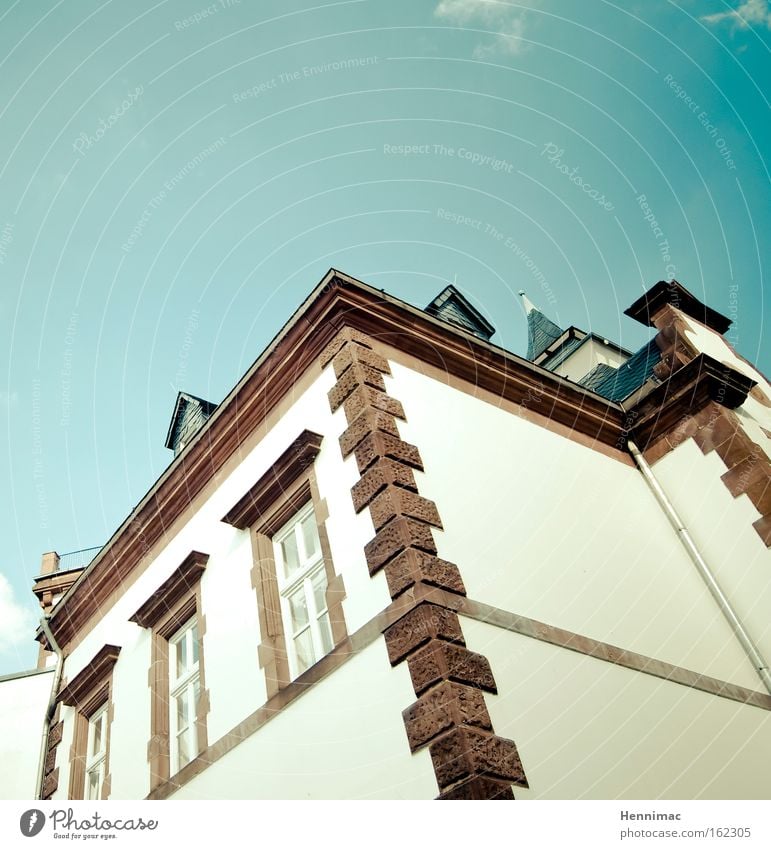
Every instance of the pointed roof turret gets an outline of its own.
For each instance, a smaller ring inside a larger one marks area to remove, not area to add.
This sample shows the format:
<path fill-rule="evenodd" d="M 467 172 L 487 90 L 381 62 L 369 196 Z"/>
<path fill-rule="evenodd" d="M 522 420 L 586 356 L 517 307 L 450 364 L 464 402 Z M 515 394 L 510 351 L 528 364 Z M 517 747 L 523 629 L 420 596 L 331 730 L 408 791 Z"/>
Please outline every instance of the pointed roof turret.
<path fill-rule="evenodd" d="M 537 358 L 556 340 L 565 332 L 541 312 L 527 297 L 523 289 L 519 293 L 526 313 L 528 326 L 528 346 L 526 358 L 533 361 Z"/>

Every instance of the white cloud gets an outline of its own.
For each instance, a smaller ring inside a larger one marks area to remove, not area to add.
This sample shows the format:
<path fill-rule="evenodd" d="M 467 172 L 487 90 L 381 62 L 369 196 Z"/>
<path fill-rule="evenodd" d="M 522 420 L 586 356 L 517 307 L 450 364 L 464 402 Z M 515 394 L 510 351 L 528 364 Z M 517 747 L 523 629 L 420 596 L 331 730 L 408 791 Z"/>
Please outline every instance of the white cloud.
<path fill-rule="evenodd" d="M 520 52 L 523 46 L 521 39 L 524 31 L 524 23 L 528 10 L 523 4 L 514 5 L 498 0 L 440 0 L 434 11 L 436 17 L 461 26 L 472 26 L 496 31 L 500 35 L 492 41 L 477 45 L 474 51 L 475 58 L 485 58 L 497 54 L 514 55 Z"/>
<path fill-rule="evenodd" d="M 34 638 L 35 626 L 36 621 L 31 611 L 16 600 L 13 588 L 5 576 L 0 573 L 0 652 L 24 645 L 31 645 Z"/>
<path fill-rule="evenodd" d="M 731 23 L 735 28 L 748 29 L 754 24 L 764 25 L 771 30 L 771 0 L 743 0 L 735 9 L 703 16 L 701 19 L 707 23 L 714 24 Z"/>

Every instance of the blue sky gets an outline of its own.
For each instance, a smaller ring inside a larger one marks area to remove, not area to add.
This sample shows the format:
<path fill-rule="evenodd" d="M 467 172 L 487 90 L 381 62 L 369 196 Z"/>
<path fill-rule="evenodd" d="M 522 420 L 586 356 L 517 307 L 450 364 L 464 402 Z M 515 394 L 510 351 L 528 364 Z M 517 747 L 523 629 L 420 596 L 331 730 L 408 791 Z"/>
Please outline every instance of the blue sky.
<path fill-rule="evenodd" d="M 64 552 L 104 543 L 172 459 L 163 443 L 178 388 L 219 402 L 331 265 L 421 307 L 453 279 L 498 328 L 494 341 L 520 354 L 526 349 L 525 324 L 516 294 L 520 287 L 558 323 L 596 330 L 634 350 L 649 338 L 645 330 L 621 313 L 656 280 L 675 277 L 715 308 L 735 317 L 729 336 L 739 352 L 769 372 L 763 281 L 769 228 L 768 107 L 771 12 L 767 0 L 670 0 L 485 2 L 481 0 L 288 2 L 145 0 L 20 3 L 2 0 L 0 10 L 0 300 L 0 479 L 3 485 L 0 572 L 0 674 L 34 666 L 36 645 L 29 641 L 38 612 L 30 588 L 44 550 Z"/>

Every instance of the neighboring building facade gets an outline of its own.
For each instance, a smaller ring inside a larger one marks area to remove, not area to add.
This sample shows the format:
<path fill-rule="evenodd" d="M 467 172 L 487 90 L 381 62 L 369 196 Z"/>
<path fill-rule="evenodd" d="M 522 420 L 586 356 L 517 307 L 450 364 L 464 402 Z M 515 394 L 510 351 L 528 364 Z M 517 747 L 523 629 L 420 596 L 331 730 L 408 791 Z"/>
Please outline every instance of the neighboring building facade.
<path fill-rule="evenodd" d="M 0 715 L 3 725 L 3 736 L 0 752 L 2 756 L 2 769 L 0 773 L 0 799 L 9 800 L 35 799 L 38 780 L 39 759 L 42 743 L 43 719 L 51 691 L 54 670 L 43 669 L 0 677 Z"/>
<path fill-rule="evenodd" d="M 733 352 L 722 337 L 729 324 L 676 283 L 658 283 L 626 313 L 658 331 L 653 342 L 634 354 L 590 333 L 557 327 L 528 302 L 529 360 L 489 343 L 493 328 L 454 287 L 447 289 L 422 312 L 332 269 L 226 399 L 217 405 L 180 393 L 167 439 L 176 459 L 101 551 L 78 573 L 37 636 L 44 648 L 61 650 L 42 778 L 43 798 L 514 798 L 574 798 L 770 798 L 771 696 L 746 635 L 765 658 L 771 656 L 771 448 L 771 389 L 763 376 Z M 739 639 L 633 457 L 637 446 L 651 466 L 744 629 Z M 41 598 L 57 586 L 55 568 L 41 577 Z"/>

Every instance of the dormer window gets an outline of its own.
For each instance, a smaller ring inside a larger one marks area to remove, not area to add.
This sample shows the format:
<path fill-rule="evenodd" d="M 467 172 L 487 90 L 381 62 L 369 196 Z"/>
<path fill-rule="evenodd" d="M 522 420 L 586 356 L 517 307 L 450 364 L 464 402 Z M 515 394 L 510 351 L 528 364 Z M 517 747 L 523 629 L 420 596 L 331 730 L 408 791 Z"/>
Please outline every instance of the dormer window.
<path fill-rule="evenodd" d="M 171 422 L 167 434 L 165 446 L 173 451 L 176 457 L 196 435 L 209 419 L 216 409 L 216 405 L 210 402 L 184 392 L 179 392 L 177 398 Z"/>
<path fill-rule="evenodd" d="M 449 285 L 425 307 L 426 312 L 471 333 L 487 342 L 495 332 L 495 327 L 488 321 L 483 316 L 454 285 Z"/>

